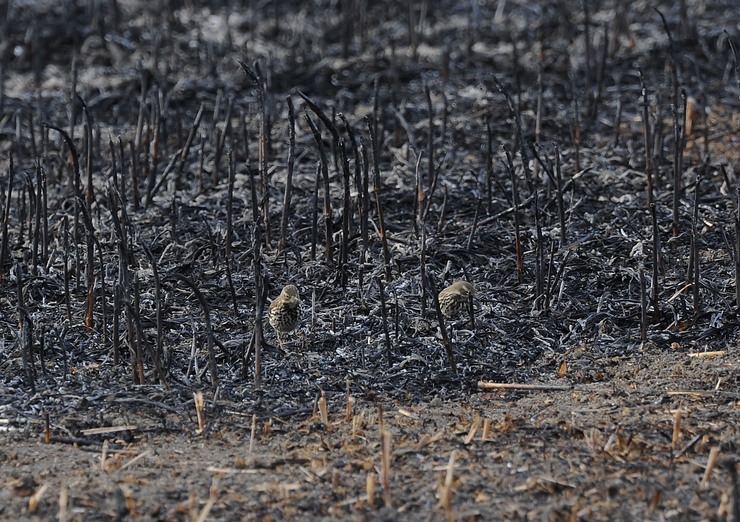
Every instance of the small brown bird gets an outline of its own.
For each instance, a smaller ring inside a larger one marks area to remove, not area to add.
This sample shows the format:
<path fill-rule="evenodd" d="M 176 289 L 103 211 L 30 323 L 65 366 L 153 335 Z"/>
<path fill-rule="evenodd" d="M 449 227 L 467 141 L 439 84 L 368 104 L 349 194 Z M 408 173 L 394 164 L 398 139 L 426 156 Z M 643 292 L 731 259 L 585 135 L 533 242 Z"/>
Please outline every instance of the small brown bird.
<path fill-rule="evenodd" d="M 464 310 L 469 310 L 469 296 L 475 296 L 476 292 L 474 287 L 471 283 L 464 281 L 457 281 L 441 291 L 438 296 L 440 309 L 444 316 L 451 319 L 456 317 Z"/>
<path fill-rule="evenodd" d="M 278 297 L 270 304 L 268 312 L 268 317 L 270 325 L 276 330 L 280 347 L 284 350 L 281 334 L 289 332 L 297 328 L 301 320 L 301 315 L 299 293 L 298 289 L 295 285 L 289 284 L 284 287 Z"/>

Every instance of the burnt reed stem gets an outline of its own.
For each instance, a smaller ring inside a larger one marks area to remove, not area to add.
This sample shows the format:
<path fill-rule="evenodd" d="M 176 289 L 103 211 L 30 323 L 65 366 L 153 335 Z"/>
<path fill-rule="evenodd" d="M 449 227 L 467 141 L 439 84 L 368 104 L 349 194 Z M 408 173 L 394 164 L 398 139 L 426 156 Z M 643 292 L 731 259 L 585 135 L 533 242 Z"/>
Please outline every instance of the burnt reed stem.
<path fill-rule="evenodd" d="M 476 210 L 473 223 L 467 242 L 466 246 L 466 250 L 470 251 L 471 250 L 475 235 L 476 234 L 479 221 L 480 213 L 482 205 L 482 198 L 479 197 L 477 200 Z"/>
<path fill-rule="evenodd" d="M 134 272 L 132 289 L 133 299 L 133 304 L 129 298 L 125 302 L 127 308 L 127 312 L 131 319 L 134 337 L 135 368 L 134 373 L 135 378 L 133 384 L 144 385 L 146 382 L 144 370 L 143 351 L 144 337 L 139 318 L 140 302 L 140 295 L 139 276 L 137 272 Z"/>
<path fill-rule="evenodd" d="M 510 174 L 513 205 L 513 210 L 515 230 L 515 240 L 516 266 L 519 284 L 524 283 L 523 257 L 521 241 L 521 228 L 519 210 L 520 212 L 518 181 L 516 175 L 512 157 L 506 145 L 503 145 L 507 160 L 507 168 Z"/>
<path fill-rule="evenodd" d="M 486 188 L 487 210 L 488 215 L 492 212 L 492 193 L 493 171 L 493 139 L 490 118 L 488 114 L 485 119 L 486 127 L 487 144 L 486 155 Z"/>
<path fill-rule="evenodd" d="M 682 112 L 679 114 L 677 106 L 672 107 L 673 111 L 674 147 L 674 157 L 673 172 L 674 176 L 673 187 L 672 228 L 674 238 L 678 236 L 680 232 L 679 210 L 680 198 L 682 191 L 683 159 L 683 152 L 685 144 L 685 125 L 681 124 L 682 119 L 685 123 L 686 113 L 686 107 L 687 99 L 685 90 L 681 88 Z"/>
<path fill-rule="evenodd" d="M 575 78 L 571 76 L 571 87 L 573 99 L 573 139 L 575 172 L 580 172 L 581 168 L 580 155 L 581 135 L 580 112 L 578 98 L 578 94 L 575 83 Z"/>
<path fill-rule="evenodd" d="M 380 278 L 376 276 L 374 280 L 378 286 L 379 290 L 379 295 L 381 303 L 381 313 L 382 323 L 385 340 L 386 363 L 389 369 L 392 367 L 392 345 L 388 325 L 388 320 L 384 287 Z"/>
<path fill-rule="evenodd" d="M 419 242 L 420 246 L 420 274 L 421 288 L 420 295 L 421 317 L 426 317 L 427 295 L 427 288 L 426 257 L 426 229 L 422 225 L 421 229 L 421 233 Z"/>
<path fill-rule="evenodd" d="M 560 247 L 565 247 L 567 240 L 567 233 L 565 215 L 565 210 L 563 192 L 563 188 L 561 166 L 561 155 L 558 145 L 555 146 L 556 166 L 555 174 L 556 172 L 557 190 L 557 201 L 560 226 Z"/>
<path fill-rule="evenodd" d="M 643 111 L 643 137 L 645 144 L 645 157 L 646 165 L 645 169 L 647 182 L 647 200 L 648 208 L 654 202 L 653 190 L 653 159 L 651 147 L 651 141 L 652 137 L 650 129 L 650 115 L 648 103 L 648 94 L 646 85 L 642 70 L 638 68 L 638 70 L 641 86 L 641 91 Z"/>
<path fill-rule="evenodd" d="M 736 197 L 735 201 L 736 205 L 735 218 L 735 253 L 734 257 L 735 265 L 735 282 L 736 304 L 736 309 L 740 314 L 740 185 L 736 189 Z"/>
<path fill-rule="evenodd" d="M 427 150 L 427 181 L 429 185 L 429 193 L 428 200 L 431 202 L 436 185 L 434 161 L 435 156 L 434 151 L 434 137 L 435 133 L 434 116 L 434 108 L 432 102 L 429 86 L 426 83 L 424 87 L 427 105 L 428 121 Z M 423 187 L 423 179 L 421 184 Z M 421 215 L 426 215 L 425 213 Z"/>
<path fill-rule="evenodd" d="M 218 170 L 225 146 L 227 137 L 231 134 L 231 118 L 234 100 L 233 96 L 229 96 L 227 103 L 227 109 L 224 117 L 223 130 L 219 132 L 216 150 L 214 156 L 214 166 L 212 176 L 212 180 L 215 185 L 218 181 Z"/>
<path fill-rule="evenodd" d="M 39 256 L 39 251 L 41 239 L 41 224 L 42 206 L 43 174 L 39 159 L 37 156 L 35 161 L 36 179 L 36 188 L 30 187 L 33 191 L 33 195 L 35 199 L 34 210 L 34 223 L 32 235 L 32 273 L 36 276 L 38 272 Z"/>
<path fill-rule="evenodd" d="M 420 151 L 417 156 L 417 159 L 415 167 L 415 181 L 417 197 L 414 200 L 414 217 L 413 226 L 415 235 L 419 238 L 420 229 L 423 225 L 425 195 L 420 167 L 423 156 L 423 151 Z"/>
<path fill-rule="evenodd" d="M 286 186 L 284 195 L 281 224 L 281 229 L 279 244 L 279 250 L 285 250 L 289 217 L 291 213 L 291 206 L 292 188 L 295 158 L 295 147 L 296 143 L 295 134 L 295 125 L 296 127 L 294 108 L 293 102 L 291 96 L 287 96 L 286 99 L 288 107 L 289 133 L 289 140 L 287 165 Z"/>
<path fill-rule="evenodd" d="M 199 289 L 191 279 L 177 272 L 170 272 L 166 277 L 176 279 L 186 284 L 192 290 L 201 306 L 203 313 L 204 322 L 206 330 L 209 367 L 209 371 L 211 379 L 211 388 L 213 393 L 216 393 L 219 384 L 218 369 L 215 356 L 215 343 L 210 314 L 210 309 L 207 302 Z"/>
<path fill-rule="evenodd" d="M 614 127 L 613 125 L 614 132 L 613 147 L 617 147 L 619 145 L 620 129 L 622 120 L 623 104 L 623 95 L 621 87 L 621 79 L 618 77 L 616 81 L 617 103 L 616 112 L 615 110 Z"/>
<path fill-rule="evenodd" d="M 698 314 L 701 307 L 700 282 L 700 267 L 699 244 L 699 236 L 697 226 L 699 218 L 700 188 L 702 176 L 702 171 L 700 170 L 696 178 L 695 193 L 692 217 L 691 244 L 691 269 L 690 271 L 692 286 L 694 306 L 694 313 Z"/>
<path fill-rule="evenodd" d="M 362 138 L 360 138 L 360 147 L 362 158 L 362 185 L 361 190 L 362 194 L 362 204 L 361 221 L 360 225 L 361 229 L 362 247 L 363 259 L 369 245 L 369 196 L 369 159 L 366 144 Z"/>
<path fill-rule="evenodd" d="M 392 280 L 391 259 L 387 238 L 383 213 L 383 208 L 381 198 L 381 186 L 382 186 L 379 166 L 378 149 L 376 139 L 372 132 L 372 127 L 369 120 L 366 120 L 370 138 L 370 143 L 373 156 L 374 186 L 374 193 L 376 202 L 378 221 L 384 261 L 384 268 L 386 277 L 386 281 L 390 282 Z"/>
<path fill-rule="evenodd" d="M 648 313 L 647 306 L 648 308 L 647 288 L 644 270 L 644 266 L 640 263 L 639 272 L 640 293 L 641 307 L 641 342 L 647 341 L 647 333 L 648 321 L 647 317 Z"/>
<path fill-rule="evenodd" d="M 652 276 L 652 293 L 654 317 L 653 318 L 654 324 L 659 324 L 661 320 L 661 316 L 659 304 L 659 274 L 660 252 L 660 241 L 656 203 L 651 203 L 650 208 L 652 221 L 653 235 L 653 244 L 652 261 L 653 265 Z"/>
<path fill-rule="evenodd" d="M 311 243 L 310 260 L 315 262 L 316 256 L 317 245 L 318 239 L 318 211 L 319 189 L 321 182 L 321 162 L 316 164 L 315 184 L 314 182 L 313 198 L 311 224 Z"/>
<path fill-rule="evenodd" d="M 256 177 L 253 172 L 250 179 L 250 189 L 253 224 L 253 240 L 252 244 L 253 254 L 253 269 L 255 289 L 255 321 L 253 337 L 254 343 L 254 386 L 257 390 L 261 388 L 261 359 L 264 340 L 262 319 L 264 314 L 264 309 L 266 290 L 262 273 L 262 254 L 261 250 L 262 242 L 261 231 L 265 223 L 260 217 L 260 213 L 258 204 L 256 184 Z M 246 369 L 246 358 L 243 364 Z"/>
<path fill-rule="evenodd" d="M 228 180 L 227 203 L 227 226 L 225 246 L 225 264 L 227 277 L 234 313 L 234 318 L 238 318 L 238 308 L 235 288 L 234 285 L 231 266 L 232 262 L 233 222 L 233 207 L 235 176 L 235 167 L 232 148 L 228 152 L 228 171 L 229 175 Z"/>
<path fill-rule="evenodd" d="M 436 286 L 434 280 L 434 276 L 431 276 L 426 278 L 432 298 L 442 338 L 443 346 L 447 356 L 451 371 L 456 374 L 458 373 L 450 340 L 446 329 L 444 317 L 441 310 Z"/>
<path fill-rule="evenodd" d="M 70 256 L 69 253 L 69 237 L 70 233 L 68 216 L 66 213 L 63 218 L 64 238 L 63 245 L 64 243 L 64 255 L 63 259 L 64 263 L 63 270 L 64 283 L 65 305 L 67 320 L 70 323 L 72 319 L 71 308 L 70 279 L 68 264 Z"/>
<path fill-rule="evenodd" d="M 12 202 L 12 191 L 15 173 L 15 167 L 12 152 L 9 156 L 8 181 L 5 206 L 3 210 L 2 229 L 2 244 L 0 247 L 0 281 L 2 281 L 3 268 L 9 260 L 9 233 L 8 229 L 10 216 L 10 209 Z"/>
<path fill-rule="evenodd" d="M 331 209 L 331 199 L 328 169 L 328 161 L 321 134 L 305 108 L 304 115 L 312 131 L 315 142 L 316 142 L 320 157 L 320 162 L 324 191 L 323 209 L 325 226 L 325 256 L 326 264 L 330 266 L 334 263 L 333 254 L 333 245 L 332 241 L 333 233 L 333 225 Z"/>

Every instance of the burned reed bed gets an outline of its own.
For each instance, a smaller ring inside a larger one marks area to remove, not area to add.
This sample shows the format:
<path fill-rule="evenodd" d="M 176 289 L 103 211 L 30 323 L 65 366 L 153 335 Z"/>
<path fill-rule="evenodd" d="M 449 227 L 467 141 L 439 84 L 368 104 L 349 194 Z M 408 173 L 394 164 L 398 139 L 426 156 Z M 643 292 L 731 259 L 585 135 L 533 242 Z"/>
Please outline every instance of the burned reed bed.
<path fill-rule="evenodd" d="M 131 1 L 54 4 L 9 2 L 4 11 L 0 101 L 2 235 L 0 297 L 3 347 L 0 357 L 3 416 L 18 425 L 67 412 L 60 388 L 78 408 L 106 396 L 121 404 L 184 412 L 197 390 L 209 396 L 209 407 L 267 418 L 311 414 L 320 392 L 340 404 L 346 395 L 399 400 L 463 399 L 479 392 L 478 382 L 604 384 L 622 372 L 620 361 L 645 361 L 660 353 L 736 353 L 740 252 L 737 170 L 739 93 L 737 11 L 703 3 L 565 2 L 537 6 L 526 2 L 280 2 L 169 3 L 161 10 Z M 266 320 L 266 308 L 287 283 L 300 288 L 303 320 L 297 332 L 286 335 L 284 351 Z M 436 294 L 457 279 L 474 284 L 473 313 L 449 321 L 441 312 Z M 712 383 L 693 373 L 675 379 L 676 388 L 735 390 L 737 367 L 728 364 Z"/>

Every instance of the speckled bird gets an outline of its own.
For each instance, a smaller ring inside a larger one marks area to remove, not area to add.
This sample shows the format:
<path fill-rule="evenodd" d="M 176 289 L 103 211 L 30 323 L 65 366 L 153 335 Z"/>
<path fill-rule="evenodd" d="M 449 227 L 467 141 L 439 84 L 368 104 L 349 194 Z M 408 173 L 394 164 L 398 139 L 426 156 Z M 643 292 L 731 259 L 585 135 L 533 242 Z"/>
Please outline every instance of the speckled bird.
<path fill-rule="evenodd" d="M 268 317 L 270 325 L 276 330 L 281 348 L 284 348 L 281 336 L 281 334 L 289 332 L 297 328 L 301 320 L 301 315 L 299 293 L 298 289 L 295 285 L 289 284 L 284 287 L 278 297 L 270 304 L 268 312 Z"/>
<path fill-rule="evenodd" d="M 475 296 L 476 292 L 474 287 L 471 283 L 464 281 L 457 281 L 452 284 L 440 292 L 438 296 L 440 309 L 444 316 L 450 319 L 457 317 L 461 311 L 469 309 L 469 296 Z"/>

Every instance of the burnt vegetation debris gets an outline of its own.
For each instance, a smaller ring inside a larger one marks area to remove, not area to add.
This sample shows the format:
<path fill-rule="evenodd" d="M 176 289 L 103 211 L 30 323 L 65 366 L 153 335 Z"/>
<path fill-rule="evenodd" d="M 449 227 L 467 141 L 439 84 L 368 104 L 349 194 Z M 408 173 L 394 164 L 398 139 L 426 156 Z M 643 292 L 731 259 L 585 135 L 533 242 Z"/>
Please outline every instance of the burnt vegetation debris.
<path fill-rule="evenodd" d="M 581 2 L 348 2 L 256 2 L 166 2 L 164 8 L 133 0 L 61 3 L 39 0 L 26 7 L 7 1 L 0 17 L 0 199 L 3 217 L 0 256 L 0 400 L 21 418 L 54 405 L 49 389 L 90 394 L 143 392 L 153 402 L 181 407 L 193 390 L 210 388 L 217 398 L 261 416 L 306 411 L 319 388 L 338 398 L 348 378 L 353 393 L 417 400 L 467 397 L 481 380 L 527 383 L 554 374 L 563 355 L 578 351 L 565 378 L 575 384 L 608 381 L 609 373 L 590 369 L 593 358 L 626 358 L 647 350 L 714 351 L 735 343 L 738 331 L 738 111 L 737 10 L 702 2 L 685 13 L 676 2 L 600 2 L 585 11 Z M 273 331 L 263 328 L 267 306 L 287 283 L 301 289 L 303 321 L 282 352 Z M 460 278 L 475 284 L 474 320 L 438 321 L 433 292 Z"/>

